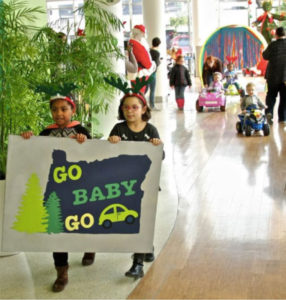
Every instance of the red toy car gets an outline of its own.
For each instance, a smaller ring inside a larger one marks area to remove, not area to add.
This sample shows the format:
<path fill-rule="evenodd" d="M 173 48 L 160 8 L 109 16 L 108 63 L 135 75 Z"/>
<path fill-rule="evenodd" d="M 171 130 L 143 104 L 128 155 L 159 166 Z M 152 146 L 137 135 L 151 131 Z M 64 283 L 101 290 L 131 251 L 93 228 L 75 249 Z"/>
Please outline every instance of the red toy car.
<path fill-rule="evenodd" d="M 257 69 L 253 68 L 244 68 L 243 67 L 242 72 L 244 76 L 249 75 L 252 77 L 255 76 L 259 76 L 261 75 Z"/>

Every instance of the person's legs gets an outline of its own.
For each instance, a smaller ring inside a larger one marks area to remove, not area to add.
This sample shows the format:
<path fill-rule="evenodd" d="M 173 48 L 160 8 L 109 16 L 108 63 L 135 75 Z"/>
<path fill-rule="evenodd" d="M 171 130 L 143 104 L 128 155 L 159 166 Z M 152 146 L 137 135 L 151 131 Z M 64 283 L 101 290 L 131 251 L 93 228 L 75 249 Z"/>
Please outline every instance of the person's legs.
<path fill-rule="evenodd" d="M 130 277 L 132 277 L 136 279 L 144 276 L 143 265 L 144 257 L 144 253 L 134 253 L 133 258 L 133 263 L 131 267 L 125 274 L 125 276 Z"/>
<path fill-rule="evenodd" d="M 283 83 L 281 83 L 279 91 L 280 100 L 278 110 L 278 118 L 279 122 L 285 122 L 286 120 L 286 85 Z"/>
<path fill-rule="evenodd" d="M 95 257 L 95 253 L 85 252 L 83 257 L 82 260 L 82 265 L 87 266 L 93 264 Z"/>
<path fill-rule="evenodd" d="M 279 86 L 277 85 L 272 85 L 268 83 L 268 89 L 266 97 L 266 103 L 267 107 L 265 110 L 265 111 L 269 125 L 273 123 L 272 119 L 273 117 L 273 110 L 276 100 L 277 95 L 279 90 Z"/>
<path fill-rule="evenodd" d="M 175 86 L 175 91 L 176 101 L 179 109 L 182 110 L 184 106 L 184 96 L 185 86 Z"/>
<path fill-rule="evenodd" d="M 55 266 L 64 266 L 68 265 L 68 253 L 66 252 L 54 252 L 53 255 Z"/>
<path fill-rule="evenodd" d="M 156 74 L 154 77 L 154 80 L 149 84 L 150 92 L 149 100 L 151 109 L 153 109 L 155 106 L 155 101 L 154 103 L 155 98 L 155 94 L 156 82 Z"/>
<path fill-rule="evenodd" d="M 67 284 L 68 282 L 68 253 L 64 252 L 54 252 L 53 255 L 55 266 L 57 273 L 57 278 L 53 285 L 52 290 L 55 292 L 59 292 L 63 290 Z"/>

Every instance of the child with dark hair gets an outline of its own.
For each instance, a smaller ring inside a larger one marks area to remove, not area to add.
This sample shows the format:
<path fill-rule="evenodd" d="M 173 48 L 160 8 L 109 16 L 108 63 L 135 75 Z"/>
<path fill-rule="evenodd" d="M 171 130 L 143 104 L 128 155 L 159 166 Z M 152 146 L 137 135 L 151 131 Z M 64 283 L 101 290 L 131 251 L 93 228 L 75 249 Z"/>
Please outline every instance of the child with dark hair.
<path fill-rule="evenodd" d="M 92 139 L 87 129 L 82 126 L 78 121 L 72 121 L 72 116 L 74 115 L 76 108 L 74 101 L 70 98 L 65 96 L 58 95 L 50 99 L 50 107 L 53 119 L 55 123 L 49 126 L 40 133 L 40 136 L 67 137 L 76 139 L 78 143 L 83 143 L 87 139 Z M 53 285 L 52 290 L 55 292 L 59 292 L 63 290 L 68 282 L 68 253 L 64 252 L 54 252 L 53 255 L 55 266 L 57 273 L 57 278 Z M 91 265 L 94 261 L 95 253 L 85 253 L 82 259 L 82 265 Z M 29 131 L 21 134 L 24 139 L 29 139 L 33 134 L 33 132 Z"/>
<path fill-rule="evenodd" d="M 220 59 L 216 57 L 212 56 L 208 56 L 205 61 L 203 66 L 202 75 L 203 83 L 205 87 L 208 87 L 211 83 L 213 80 L 213 75 L 215 72 L 219 72 L 222 73 L 222 63 Z"/>
<path fill-rule="evenodd" d="M 238 82 L 238 77 L 234 67 L 234 64 L 231 62 L 230 61 L 227 65 L 227 69 L 224 73 L 224 77 L 226 80 L 225 85 L 224 83 L 224 88 L 227 89 L 228 89 L 229 85 L 234 85 L 239 93 L 242 97 L 244 96 L 244 92 Z"/>
<path fill-rule="evenodd" d="M 116 124 L 111 131 L 108 140 L 112 143 L 117 143 L 121 141 L 127 141 L 150 142 L 154 145 L 160 145 L 162 142 L 156 127 L 147 122 L 151 117 L 150 109 L 147 104 L 146 100 L 141 93 L 133 93 L 131 94 L 127 94 L 121 99 L 118 112 L 119 114 L 118 119 L 124 121 Z M 133 263 L 130 269 L 124 274 L 128 277 L 138 278 L 144 276 L 143 266 L 143 262 L 150 262 L 154 260 L 154 252 L 150 253 L 135 253 L 133 256 Z"/>
<path fill-rule="evenodd" d="M 171 88 L 175 88 L 175 96 L 177 104 L 179 110 L 183 110 L 184 106 L 184 93 L 186 86 L 192 87 L 192 83 L 190 77 L 189 71 L 184 65 L 184 57 L 181 55 L 179 55 L 176 60 L 176 62 L 175 66 L 171 69 L 169 79 Z"/>

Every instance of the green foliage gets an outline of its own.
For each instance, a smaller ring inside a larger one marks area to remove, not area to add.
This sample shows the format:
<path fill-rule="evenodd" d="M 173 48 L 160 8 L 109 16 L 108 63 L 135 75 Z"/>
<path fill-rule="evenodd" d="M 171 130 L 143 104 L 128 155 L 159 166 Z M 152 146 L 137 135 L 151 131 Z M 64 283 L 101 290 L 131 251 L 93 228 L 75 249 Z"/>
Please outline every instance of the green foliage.
<path fill-rule="evenodd" d="M 283 13 L 286 14 L 286 3 L 284 0 L 283 2 L 280 7 L 279 6 L 276 10 L 276 13 L 279 14 Z M 286 20 L 282 20 L 284 21 L 280 21 L 279 26 L 281 26 L 285 28 L 286 28 Z"/>
<path fill-rule="evenodd" d="M 180 17 L 171 17 L 170 20 L 170 25 L 174 27 L 177 32 L 177 27 L 184 25 L 188 25 L 188 17 L 186 16 L 182 16 Z"/>
<path fill-rule="evenodd" d="M 21 206 L 19 208 L 18 214 L 12 228 L 16 230 L 21 232 L 32 233 L 47 232 L 47 219 L 48 215 L 46 209 L 43 204 L 43 195 L 39 179 L 37 174 L 32 174 L 28 180 L 26 187 L 26 191 L 22 198 Z"/>
<path fill-rule="evenodd" d="M 8 4 L 1 2 L 0 7 L 1 32 L 0 37 L 0 135 L 0 170 L 4 172 L 6 163 L 7 141 L 9 134 L 18 134 L 24 130 L 31 129 L 37 133 L 42 126 L 47 116 L 47 106 L 41 102 L 41 98 L 29 89 L 27 80 L 29 73 L 33 68 L 32 62 L 36 59 L 36 48 L 31 42 L 28 33 L 36 27 L 25 24 L 26 21 L 30 21 L 34 19 L 34 14 L 43 13 L 39 7 L 33 8 L 26 8 L 26 2 L 12 0 Z"/>
<path fill-rule="evenodd" d="M 76 97 L 77 110 L 75 118 L 92 131 L 92 121 L 97 113 L 107 111 L 109 102 L 114 98 L 114 90 L 104 81 L 104 77 L 112 75 L 112 62 L 123 57 L 116 38 L 112 33 L 119 30 L 122 26 L 120 20 L 112 14 L 104 9 L 105 2 L 101 0 L 86 0 L 82 9 L 85 16 L 86 35 L 77 37 L 69 43 L 69 27 L 67 39 L 60 39 L 57 33 L 50 28 L 46 27 L 41 29 L 34 37 L 34 42 L 39 44 L 38 59 L 35 63 L 37 72 L 31 75 L 29 80 L 35 89 L 39 86 L 62 86 L 67 83 L 74 84 L 76 88 L 71 96 Z"/>
<path fill-rule="evenodd" d="M 115 37 L 112 33 L 117 31 L 123 26 L 118 18 L 104 9 L 105 2 L 101 0 L 86 0 L 82 9 L 85 16 L 86 30 L 86 36 L 80 36 L 68 43 L 49 27 L 37 28 L 31 25 L 27 25 L 27 21 L 36 21 L 36 15 L 43 12 L 39 7 L 28 8 L 26 1 L 11 0 L 8 4 L 0 2 L 0 28 L 1 32 L 0 38 L 0 170 L 5 172 L 8 134 L 18 134 L 26 130 L 31 130 L 37 135 L 51 120 L 48 99 L 48 94 L 38 93 L 42 87 L 48 86 L 56 90 L 76 86 L 73 95 L 77 102 L 77 113 L 75 117 L 85 126 L 95 131 L 91 124 L 96 118 L 97 113 L 107 111 L 109 103 L 114 97 L 115 90 L 106 83 L 103 78 L 112 75 L 112 61 L 123 57 Z"/>
<path fill-rule="evenodd" d="M 50 233 L 59 233 L 64 231 L 63 229 L 63 225 L 61 211 L 60 200 L 57 195 L 56 192 L 52 192 L 49 196 L 49 197 L 46 204 L 46 208 L 49 216 L 48 219 L 48 227 L 47 232 Z"/>

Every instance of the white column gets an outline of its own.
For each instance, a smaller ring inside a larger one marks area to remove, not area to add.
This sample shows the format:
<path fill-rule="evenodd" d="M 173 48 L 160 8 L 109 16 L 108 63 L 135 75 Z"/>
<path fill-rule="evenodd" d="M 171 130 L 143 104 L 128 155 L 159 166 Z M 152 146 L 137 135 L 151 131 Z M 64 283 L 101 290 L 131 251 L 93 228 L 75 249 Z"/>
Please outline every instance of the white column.
<path fill-rule="evenodd" d="M 198 76 L 198 67 L 200 50 L 203 45 L 208 37 L 219 27 L 219 0 L 192 0 L 192 5 L 193 27 L 193 39 L 194 47 L 196 55 L 196 76 Z"/>
<path fill-rule="evenodd" d="M 113 100 L 109 104 L 109 108 L 107 114 L 100 113 L 95 116 L 98 121 L 99 121 L 99 125 L 95 125 L 97 132 L 103 134 L 105 140 L 109 135 L 110 131 L 118 120 L 117 118 L 118 114 L 118 108 L 120 100 L 120 95 L 116 94 Z M 109 5 L 105 7 L 109 11 L 113 13 L 116 17 L 122 20 L 122 4 L 121 0 L 115 0 L 111 1 L 109 0 Z M 113 63 L 114 68 L 114 72 L 120 74 L 125 74 L 125 63 L 123 59 L 121 60 L 114 60 Z M 117 38 L 119 45 L 122 49 L 122 53 L 124 54 L 123 35 L 123 31 L 119 32 L 115 32 L 114 35 Z"/>
<path fill-rule="evenodd" d="M 167 89 L 168 81 L 167 77 L 166 60 L 166 36 L 165 29 L 166 31 L 165 16 L 165 0 L 143 0 L 143 16 L 144 24 L 147 30 L 147 41 L 151 48 L 152 44 L 152 39 L 155 37 L 159 37 L 161 41 L 161 44 L 158 49 L 163 59 L 157 71 L 156 81 L 155 102 L 162 102 L 166 98 L 167 94 Z"/>

